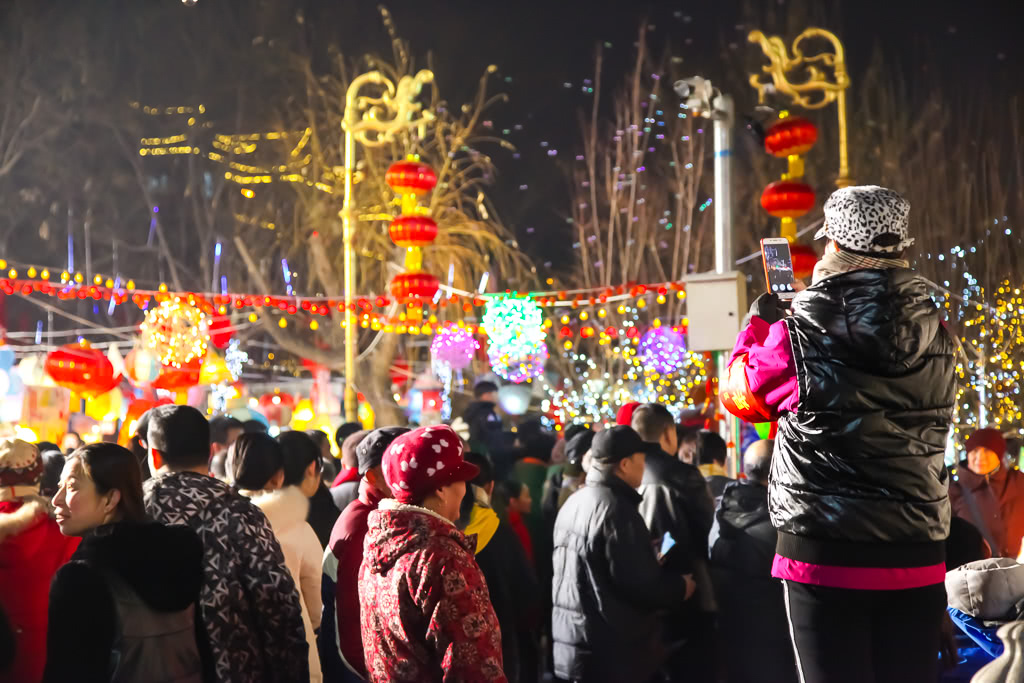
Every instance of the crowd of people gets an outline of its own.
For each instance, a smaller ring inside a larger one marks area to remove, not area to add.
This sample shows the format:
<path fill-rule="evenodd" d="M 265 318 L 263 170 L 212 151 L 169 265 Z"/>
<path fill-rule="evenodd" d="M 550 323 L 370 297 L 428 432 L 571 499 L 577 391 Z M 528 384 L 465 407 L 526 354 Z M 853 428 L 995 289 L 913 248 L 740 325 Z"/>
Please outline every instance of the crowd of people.
<path fill-rule="evenodd" d="M 727 462 L 728 445 L 701 409 L 676 417 L 661 403 L 628 403 L 605 429 L 571 424 L 558 436 L 531 419 L 508 425 L 497 412 L 497 385 L 481 381 L 456 426 L 341 426 L 331 439 L 325 432 L 286 431 L 272 438 L 262 426 L 176 404 L 154 408 L 139 420 L 129 449 L 109 442 L 70 447 L 0 439 L 0 681 L 512 681 L 686 681 L 736 683 L 934 681 L 958 664 L 945 613 L 947 571 L 988 557 L 1017 558 L 1024 533 L 1024 481 L 999 430 L 979 428 L 966 439 L 966 459 L 949 469 L 942 463 L 952 416 L 954 339 L 945 332 L 927 292 L 900 256 L 909 243 L 905 202 L 893 191 L 863 186 L 838 191 L 825 205 L 828 245 L 810 286 L 790 307 L 771 294 L 757 299 L 734 349 L 730 386 L 778 427 L 773 439 L 753 439 L 734 468 Z"/>

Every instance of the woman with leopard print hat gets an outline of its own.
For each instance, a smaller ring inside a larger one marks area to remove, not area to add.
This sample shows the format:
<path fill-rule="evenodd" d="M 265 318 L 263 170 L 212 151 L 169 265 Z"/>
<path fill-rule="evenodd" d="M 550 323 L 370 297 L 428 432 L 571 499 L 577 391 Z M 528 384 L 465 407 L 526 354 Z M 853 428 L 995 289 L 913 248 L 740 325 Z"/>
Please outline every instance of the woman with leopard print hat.
<path fill-rule="evenodd" d="M 824 205 L 825 224 L 816 237 L 828 239 L 824 255 L 814 270 L 812 285 L 797 294 L 787 312 L 773 293 L 758 297 L 736 344 L 723 394 L 741 393 L 765 421 L 779 421 L 769 485 L 769 508 L 778 538 L 772 574 L 782 582 L 801 681 L 935 681 L 944 608 L 944 544 L 950 520 L 944 453 L 954 405 L 954 339 L 945 331 L 928 283 L 913 272 L 902 254 L 913 242 L 908 229 L 909 203 L 895 191 L 875 186 L 857 186 L 837 190 Z"/>

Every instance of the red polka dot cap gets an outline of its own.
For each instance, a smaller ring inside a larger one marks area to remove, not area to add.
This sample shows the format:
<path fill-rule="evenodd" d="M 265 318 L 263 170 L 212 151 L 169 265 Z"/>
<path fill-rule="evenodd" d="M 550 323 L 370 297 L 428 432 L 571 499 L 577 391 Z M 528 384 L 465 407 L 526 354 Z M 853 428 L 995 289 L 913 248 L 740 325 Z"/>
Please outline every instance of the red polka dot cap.
<path fill-rule="evenodd" d="M 430 492 L 458 481 L 470 481 L 479 474 L 479 468 L 464 460 L 464 449 L 461 438 L 447 425 L 438 425 L 418 428 L 396 438 L 384 453 L 382 465 L 384 477 L 396 500 L 401 503 L 418 503 Z"/>

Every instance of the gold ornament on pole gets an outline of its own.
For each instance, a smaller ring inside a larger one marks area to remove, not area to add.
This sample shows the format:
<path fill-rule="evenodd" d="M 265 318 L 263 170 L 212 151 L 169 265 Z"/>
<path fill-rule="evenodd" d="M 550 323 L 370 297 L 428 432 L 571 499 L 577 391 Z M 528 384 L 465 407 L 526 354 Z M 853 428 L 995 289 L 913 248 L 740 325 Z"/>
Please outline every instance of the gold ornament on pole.
<path fill-rule="evenodd" d="M 403 76 L 396 84 L 379 71 L 367 72 L 355 78 L 346 90 L 346 103 L 342 127 L 345 133 L 344 168 L 344 200 L 341 215 L 343 221 L 345 320 L 345 412 L 347 421 L 357 421 L 357 395 L 355 387 L 356 321 L 352 310 L 355 287 L 355 267 L 353 243 L 355 218 L 352 205 L 353 174 L 355 166 L 355 142 L 372 147 L 391 143 L 398 134 L 417 127 L 421 138 L 425 137 L 426 127 L 436 116 L 416 100 L 424 85 L 433 81 L 433 72 L 422 69 L 413 76 Z M 359 95 L 359 91 L 366 86 L 378 86 L 379 96 Z"/>
<path fill-rule="evenodd" d="M 824 29 L 812 27 L 805 30 L 793 41 L 791 58 L 781 37 L 776 36 L 768 37 L 758 29 L 748 34 L 748 41 L 759 44 L 771 63 L 762 67 L 762 73 L 771 76 L 771 82 L 761 82 L 762 74 L 751 74 L 749 82 L 759 92 L 759 101 L 763 103 L 767 93 L 773 91 L 785 95 L 796 105 L 808 109 L 821 109 L 833 102 L 837 103 L 839 139 L 839 175 L 835 184 L 841 188 L 854 184 L 849 168 L 847 146 L 846 89 L 851 85 L 846 69 L 844 47 L 835 34 Z M 806 57 L 801 48 L 802 40 L 820 37 L 830 42 L 834 49 L 833 53 L 828 52 Z M 801 67 L 807 79 L 796 84 L 789 80 L 789 73 Z M 818 64 L 832 69 L 835 81 L 830 81 L 827 74 Z"/>

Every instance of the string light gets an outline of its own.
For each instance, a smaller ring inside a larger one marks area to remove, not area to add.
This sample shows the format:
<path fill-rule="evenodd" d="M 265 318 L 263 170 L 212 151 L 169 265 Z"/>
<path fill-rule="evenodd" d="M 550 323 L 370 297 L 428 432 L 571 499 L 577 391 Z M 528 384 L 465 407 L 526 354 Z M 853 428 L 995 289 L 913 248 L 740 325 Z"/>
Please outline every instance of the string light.
<path fill-rule="evenodd" d="M 204 313 L 189 302 L 176 297 L 172 300 L 166 300 L 147 312 L 140 328 L 142 345 L 154 352 L 162 364 L 178 368 L 190 362 L 204 358 L 207 352 L 209 335 L 207 317 Z"/>

